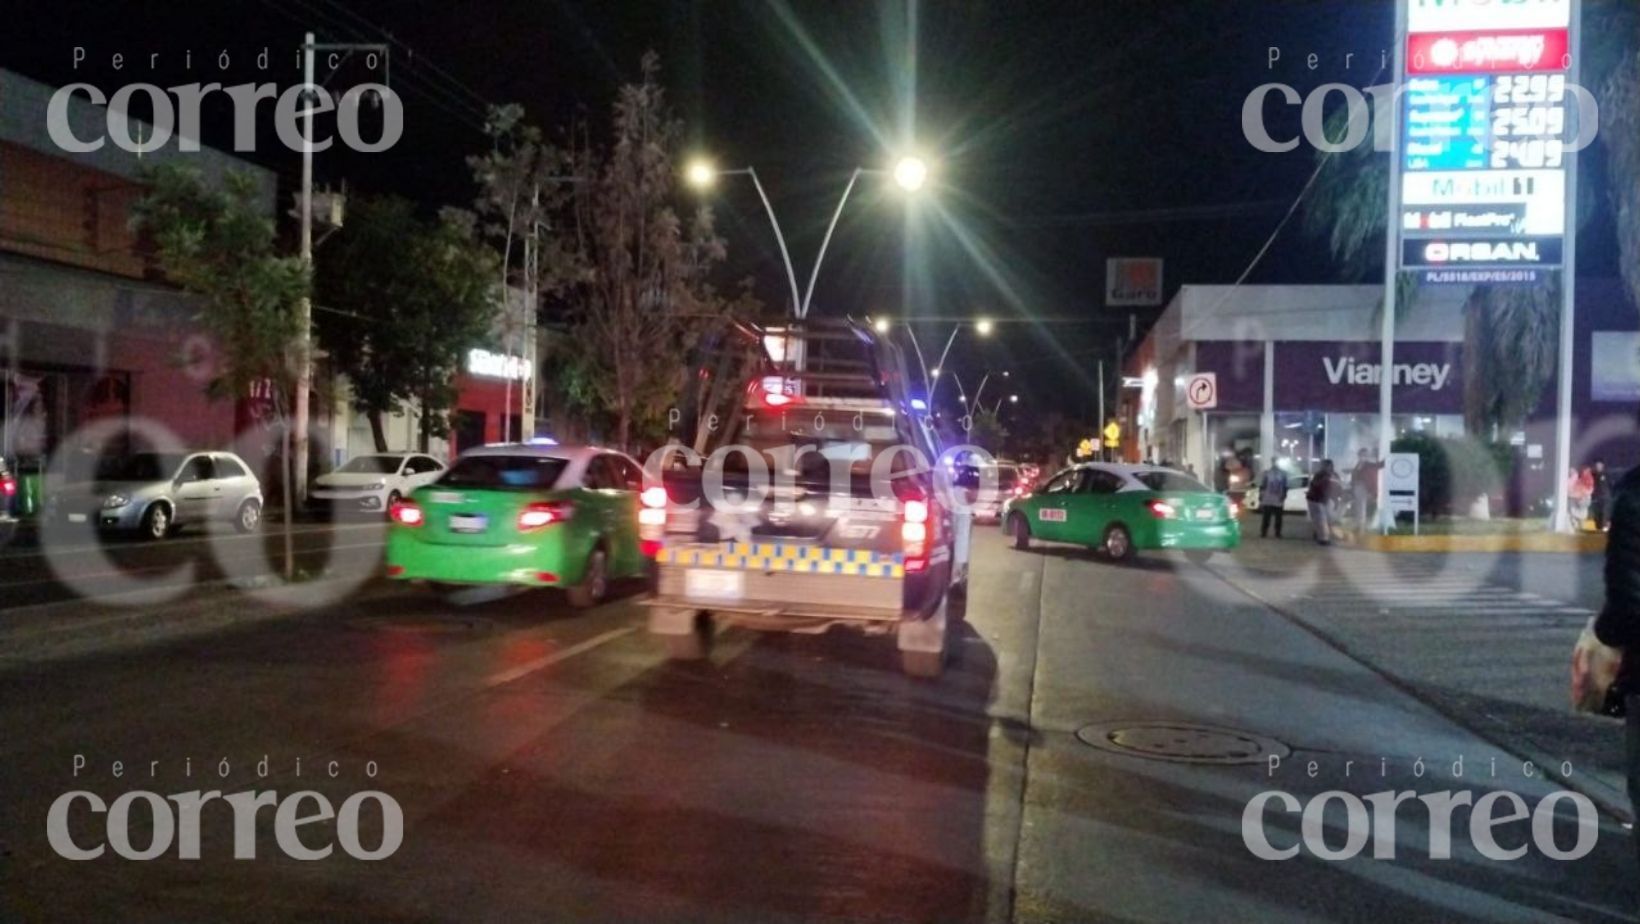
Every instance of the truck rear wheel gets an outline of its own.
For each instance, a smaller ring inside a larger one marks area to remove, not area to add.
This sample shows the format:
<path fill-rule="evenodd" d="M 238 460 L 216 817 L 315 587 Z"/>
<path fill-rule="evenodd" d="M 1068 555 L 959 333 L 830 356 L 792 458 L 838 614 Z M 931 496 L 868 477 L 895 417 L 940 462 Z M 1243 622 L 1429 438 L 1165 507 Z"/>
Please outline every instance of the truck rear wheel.
<path fill-rule="evenodd" d="M 902 670 L 908 676 L 929 679 L 938 679 L 943 671 L 944 652 L 936 652 L 900 650 Z"/>
<path fill-rule="evenodd" d="M 713 634 L 711 615 L 703 611 L 696 611 L 692 617 L 689 631 L 681 633 L 654 633 L 661 639 L 668 658 L 675 660 L 702 660 L 710 653 Z"/>

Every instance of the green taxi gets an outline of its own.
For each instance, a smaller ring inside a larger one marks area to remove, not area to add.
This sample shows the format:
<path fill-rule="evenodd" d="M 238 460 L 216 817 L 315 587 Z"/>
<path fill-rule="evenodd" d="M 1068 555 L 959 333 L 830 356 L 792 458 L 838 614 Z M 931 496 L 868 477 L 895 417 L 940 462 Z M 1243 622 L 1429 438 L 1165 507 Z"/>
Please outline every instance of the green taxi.
<path fill-rule="evenodd" d="M 630 456 L 600 448 L 526 444 L 482 446 L 463 454 L 435 483 L 419 488 L 390 509 L 391 524 L 386 550 L 387 574 L 391 579 L 445 585 L 504 584 L 564 589 L 572 606 L 589 607 L 603 600 L 612 580 L 644 575 L 648 564 L 638 536 L 642 470 Z"/>
<path fill-rule="evenodd" d="M 1085 463 L 1060 472 L 1030 494 L 1009 500 L 1003 512 L 1003 522 L 1017 549 L 1028 549 L 1033 540 L 1072 543 L 1100 549 L 1113 561 L 1125 560 L 1141 549 L 1180 549 L 1193 561 L 1205 561 L 1214 551 L 1236 549 L 1240 540 L 1239 512 L 1230 500 L 1186 474 L 1154 466 L 1100 463 Z"/>

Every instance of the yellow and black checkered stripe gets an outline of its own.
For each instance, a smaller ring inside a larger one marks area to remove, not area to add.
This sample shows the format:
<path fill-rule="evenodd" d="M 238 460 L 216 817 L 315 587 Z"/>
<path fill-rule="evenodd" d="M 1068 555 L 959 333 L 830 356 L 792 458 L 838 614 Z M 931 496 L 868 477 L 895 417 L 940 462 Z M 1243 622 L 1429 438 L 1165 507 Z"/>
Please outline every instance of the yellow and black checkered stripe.
<path fill-rule="evenodd" d="M 903 555 L 897 553 L 890 555 L 862 549 L 845 549 L 781 543 L 735 543 L 720 547 L 693 546 L 661 549 L 656 560 L 664 564 L 773 572 L 813 573 L 895 578 L 904 576 Z"/>

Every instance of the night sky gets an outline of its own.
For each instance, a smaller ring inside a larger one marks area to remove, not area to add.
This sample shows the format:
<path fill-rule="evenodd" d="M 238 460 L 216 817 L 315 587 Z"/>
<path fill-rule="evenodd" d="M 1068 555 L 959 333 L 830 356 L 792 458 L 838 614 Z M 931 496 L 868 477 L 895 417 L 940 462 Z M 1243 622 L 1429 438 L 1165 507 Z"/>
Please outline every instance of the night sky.
<path fill-rule="evenodd" d="M 1377 65 L 1391 43 L 1392 3 L 1192 0 L 871 3 L 857 2 L 515 2 L 271 0 L 192 4 L 67 1 L 11 5 L 0 43 L 0 65 L 58 85 L 78 78 L 110 90 L 124 83 L 294 81 L 301 33 L 310 26 L 325 41 L 394 41 L 391 82 L 406 101 L 406 136 L 386 154 L 326 153 L 316 161 L 319 180 L 411 196 L 432 208 L 473 198 L 463 157 L 481 148 L 482 101 L 523 103 L 535 121 L 551 127 L 582 113 L 602 122 L 618 84 L 635 76 L 644 49 L 660 52 L 665 84 L 695 146 L 725 167 L 754 165 L 769 191 L 804 282 L 837 197 L 854 166 L 885 166 L 909 146 L 937 160 L 936 189 L 914 204 L 867 176 L 851 200 L 822 272 L 814 312 L 1039 320 L 1042 324 L 1003 324 L 1004 334 L 984 346 L 963 338 L 951 364 L 972 384 L 987 369 L 1014 368 L 1023 389 L 1069 410 L 1091 411 L 1091 363 L 1126 330 L 1127 318 L 1101 306 L 1105 257 L 1163 256 L 1169 295 L 1180 283 L 1225 283 L 1240 275 L 1302 187 L 1315 161 L 1307 145 L 1285 155 L 1261 154 L 1242 137 L 1241 107 L 1249 91 L 1268 80 L 1290 83 L 1302 94 L 1331 80 L 1363 86 L 1390 79 Z M 772 234 L 750 183 L 728 180 L 712 195 L 732 256 L 723 281 L 752 275 L 765 301 L 782 303 L 787 289 Z M 1295 217 L 1248 282 L 1346 282 L 1320 245 L 1303 237 Z M 269 139 L 254 158 L 294 179 L 299 160 Z M 228 115 L 206 107 L 206 142 L 223 144 Z M 951 323 L 930 320 L 919 327 L 925 349 L 937 350 Z M 1296 110 L 1270 123 L 1277 137 L 1296 132 Z M 270 47 L 273 68 L 259 73 L 254 58 Z M 73 47 L 85 46 L 88 60 L 72 70 Z M 231 68 L 218 73 L 214 59 L 226 49 Z M 123 72 L 109 64 L 115 51 L 127 56 Z"/>

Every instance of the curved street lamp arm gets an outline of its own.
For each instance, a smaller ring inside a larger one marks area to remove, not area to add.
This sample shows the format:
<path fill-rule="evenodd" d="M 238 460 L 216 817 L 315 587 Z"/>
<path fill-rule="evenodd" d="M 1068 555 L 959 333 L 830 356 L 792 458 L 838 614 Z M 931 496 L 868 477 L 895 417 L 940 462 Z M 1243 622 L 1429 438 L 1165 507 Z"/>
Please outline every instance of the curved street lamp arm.
<path fill-rule="evenodd" d="M 800 299 L 798 283 L 793 264 L 781 229 L 769 199 L 754 169 L 748 166 L 744 171 L 751 179 L 764 207 L 774 232 L 785 266 L 791 291 L 792 303 L 792 310 L 795 314 L 805 305 Z"/>
<path fill-rule="evenodd" d="M 808 285 L 798 313 L 799 318 L 806 318 L 824 257 L 845 205 L 858 179 L 864 171 L 864 168 L 855 168 L 834 212 L 813 267 Z"/>

